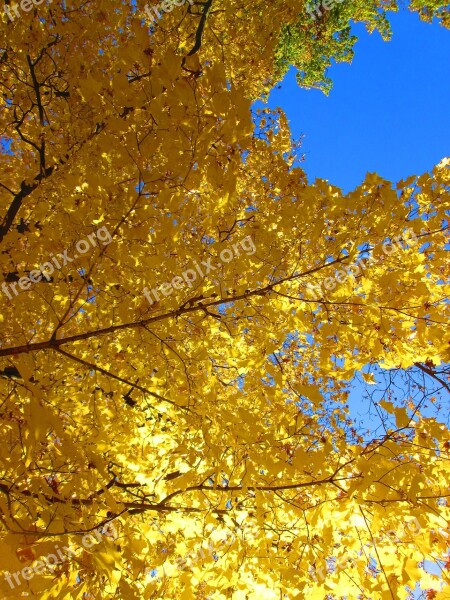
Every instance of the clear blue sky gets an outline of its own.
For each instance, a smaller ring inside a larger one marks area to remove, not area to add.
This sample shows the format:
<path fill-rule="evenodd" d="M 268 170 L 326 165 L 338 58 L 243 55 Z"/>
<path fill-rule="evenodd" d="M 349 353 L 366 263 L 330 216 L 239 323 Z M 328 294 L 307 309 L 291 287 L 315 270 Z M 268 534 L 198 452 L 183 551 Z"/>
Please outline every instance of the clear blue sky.
<path fill-rule="evenodd" d="M 391 42 L 384 42 L 378 33 L 368 34 L 362 25 L 355 25 L 354 32 L 359 38 L 355 48 L 355 57 L 352 64 L 344 63 L 333 65 L 328 74 L 333 81 L 333 89 L 328 97 L 318 90 L 299 89 L 292 68 L 279 89 L 275 89 L 270 96 L 269 107 L 279 106 L 286 112 L 295 138 L 305 134 L 302 149 L 307 156 L 303 166 L 310 179 L 323 178 L 349 192 L 363 180 L 366 172 L 376 172 L 387 179 L 397 181 L 411 174 L 418 174 L 430 169 L 445 156 L 450 156 L 450 31 L 436 23 L 428 24 L 420 21 L 418 15 L 405 10 L 391 14 L 393 36 Z"/>

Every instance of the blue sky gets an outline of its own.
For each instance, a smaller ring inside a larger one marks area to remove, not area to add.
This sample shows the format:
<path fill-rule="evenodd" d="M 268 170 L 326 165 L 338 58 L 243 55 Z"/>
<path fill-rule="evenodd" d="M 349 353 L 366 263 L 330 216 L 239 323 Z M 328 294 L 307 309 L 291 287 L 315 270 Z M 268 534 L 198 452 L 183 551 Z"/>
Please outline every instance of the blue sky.
<path fill-rule="evenodd" d="M 269 99 L 269 107 L 274 108 L 280 106 L 287 114 L 294 138 L 305 135 L 301 149 L 306 155 L 302 165 L 311 181 L 320 176 L 348 192 L 361 183 L 367 172 L 376 172 L 387 179 L 396 182 L 412 174 L 419 174 L 429 170 L 445 156 L 450 156 L 450 30 L 443 28 L 436 20 L 432 25 L 419 20 L 419 16 L 404 9 L 397 13 L 390 13 L 393 35 L 391 42 L 384 42 L 378 33 L 368 34 L 363 25 L 356 25 L 353 32 L 360 38 L 355 47 L 355 57 L 352 64 L 344 63 L 333 65 L 328 74 L 333 81 L 333 89 L 328 97 L 318 90 L 300 89 L 295 80 L 295 70 L 291 69 L 279 89 L 273 89 Z M 369 425 L 368 402 L 362 398 L 367 387 L 358 375 L 349 399 L 352 414 L 363 427 Z"/>
<path fill-rule="evenodd" d="M 305 136 L 302 147 L 307 159 L 302 166 L 312 180 L 319 176 L 349 192 L 363 180 L 366 172 L 376 172 L 387 179 L 397 181 L 411 174 L 419 174 L 430 169 L 445 156 L 450 155 L 450 31 L 439 25 L 437 21 L 432 24 L 422 23 L 417 15 L 404 9 L 397 13 L 391 13 L 393 36 L 391 42 L 384 42 L 378 33 L 368 34 L 363 25 L 355 25 L 354 32 L 359 38 L 355 48 L 355 57 L 352 64 L 344 63 L 333 65 L 328 74 L 333 81 L 333 89 L 328 97 L 318 90 L 300 89 L 296 83 L 294 69 L 289 72 L 280 88 L 270 94 L 269 107 L 280 106 L 287 114 L 294 137 Z"/>

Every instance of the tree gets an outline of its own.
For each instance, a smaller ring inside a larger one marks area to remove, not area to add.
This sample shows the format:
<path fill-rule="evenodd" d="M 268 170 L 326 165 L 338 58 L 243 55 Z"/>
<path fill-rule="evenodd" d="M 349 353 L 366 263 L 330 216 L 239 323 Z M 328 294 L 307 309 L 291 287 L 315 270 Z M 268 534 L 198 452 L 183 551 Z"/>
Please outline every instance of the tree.
<path fill-rule="evenodd" d="M 445 252 L 448 235 L 450 164 L 446 159 L 431 172 L 393 185 L 374 174 L 348 196 L 324 180 L 310 185 L 297 162 L 287 120 L 281 111 L 252 114 L 251 103 L 277 78 L 277 51 L 286 27 L 294 27 L 302 4 L 275 2 L 266 5 L 208 2 L 176 7 L 148 30 L 147 17 L 131 3 L 98 0 L 77 5 L 45 4 L 5 25 L 2 31 L 2 160 L 0 245 L 4 283 L 1 296 L 0 381 L 3 450 L 0 457 L 1 595 L 13 599 L 24 592 L 42 598 L 237 598 L 326 597 L 405 598 L 417 581 L 444 599 L 439 581 L 449 581 L 443 568 L 439 577 L 427 574 L 422 561 L 440 562 L 448 547 L 448 427 L 422 410 L 448 391 L 448 263 Z M 347 401 L 351 379 L 361 368 L 369 386 L 379 373 L 406 378 L 405 395 L 396 399 L 389 380 L 382 400 L 368 399 L 380 427 L 364 434 L 349 417 Z"/>
<path fill-rule="evenodd" d="M 327 75 L 327 70 L 331 65 L 333 60 L 337 62 L 351 62 L 354 55 L 353 48 L 358 38 L 351 31 L 351 22 L 362 22 L 370 33 L 378 31 L 385 40 L 389 40 L 392 34 L 388 16 L 389 11 L 398 11 L 398 3 L 394 0 L 385 1 L 373 0 L 354 0 L 350 1 L 336 0 L 328 0 L 324 2 L 308 2 L 306 10 L 299 12 L 293 23 L 283 24 L 275 54 L 276 59 L 275 80 L 281 79 L 293 63 L 297 68 L 297 79 L 302 86 L 307 87 L 318 88 L 328 94 L 332 86 L 332 81 Z M 410 2 L 410 10 L 419 13 L 421 19 L 430 22 L 436 17 L 442 25 L 449 28 L 450 9 L 438 0 L 423 4 L 419 2 Z"/>

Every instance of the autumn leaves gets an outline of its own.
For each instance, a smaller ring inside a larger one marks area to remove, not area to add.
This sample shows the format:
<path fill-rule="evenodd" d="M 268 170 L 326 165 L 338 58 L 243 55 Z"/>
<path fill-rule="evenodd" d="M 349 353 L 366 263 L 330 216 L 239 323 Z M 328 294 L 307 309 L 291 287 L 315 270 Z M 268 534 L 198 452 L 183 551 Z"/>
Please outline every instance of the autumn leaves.
<path fill-rule="evenodd" d="M 7 293 L 0 293 L 0 424 L 2 431 L 0 479 L 0 597 L 16 598 L 19 577 L 20 591 L 41 600 L 93 598 L 192 599 L 325 597 L 324 584 L 352 600 L 365 589 L 371 598 L 387 598 L 386 581 L 366 576 L 374 539 L 383 564 L 397 553 L 396 541 L 386 534 L 413 505 L 421 525 L 413 544 L 403 535 L 401 549 L 414 562 L 448 547 L 448 538 L 432 542 L 424 534 L 438 517 L 447 518 L 450 511 L 441 498 L 450 480 L 446 426 L 416 417 L 415 430 L 389 431 L 383 421 L 379 438 L 353 436 L 345 389 L 356 368 L 389 359 L 411 365 L 422 356 L 437 361 L 449 347 L 441 326 L 448 308 L 443 223 L 448 212 L 449 169 L 444 167 L 399 190 L 375 176 L 347 197 L 327 182 L 308 184 L 305 174 L 292 160 L 291 132 L 285 115 L 267 110 L 259 127 L 252 120 L 251 99 L 260 95 L 273 73 L 277 38 L 283 25 L 295 36 L 298 14 L 318 32 L 301 3 L 268 3 L 197 2 L 165 16 L 164 27 L 151 27 L 135 2 L 90 0 L 79 3 L 53 3 L 51 24 L 28 18 L 31 36 L 16 35 L 26 19 L 7 26 L 13 33 L 1 61 L 5 98 L 1 130 L 14 141 L 11 152 L 3 155 L 0 195 L 4 219 L 0 255 Z M 409 584 L 414 579 L 397 556 L 388 576 Z M 100 524 L 113 518 L 119 539 L 101 539 Z M 370 517 L 370 531 L 350 518 L 361 505 Z M 341 543 L 345 537 L 347 555 L 358 556 L 349 581 Z M 411 226 L 418 237 L 421 226 L 428 228 L 418 244 L 400 232 Z M 332 555 L 337 560 L 335 572 L 319 569 Z M 305 285 L 318 283 L 317 293 L 305 299 Z M 418 404 L 423 384 L 405 402 Z M 83 549 L 75 558 L 68 550 L 81 542 Z M 333 298 L 321 298 L 335 284 Z M 363 280 L 364 290 L 348 283 Z M 363 250 L 370 243 L 372 261 Z M 42 280 L 32 287 L 31 275 Z"/>

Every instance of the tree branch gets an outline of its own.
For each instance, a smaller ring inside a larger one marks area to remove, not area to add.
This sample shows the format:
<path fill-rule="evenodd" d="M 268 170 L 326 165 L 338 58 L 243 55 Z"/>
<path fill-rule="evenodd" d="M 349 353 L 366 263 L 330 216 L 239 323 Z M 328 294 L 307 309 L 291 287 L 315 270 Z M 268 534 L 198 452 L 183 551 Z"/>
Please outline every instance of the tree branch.
<path fill-rule="evenodd" d="M 195 44 L 188 54 L 188 56 L 191 56 L 197 52 L 201 48 L 202 38 L 203 33 L 206 22 L 208 11 L 210 10 L 213 0 L 207 0 L 203 5 L 204 7 L 200 22 L 196 32 L 195 40 Z"/>
<path fill-rule="evenodd" d="M 57 352 L 79 363 L 88 368 L 101 373 L 106 376 L 114 379 L 133 388 L 137 389 L 142 392 L 156 398 L 161 401 L 166 402 L 177 408 L 189 410 L 187 407 L 181 406 L 170 400 L 137 384 L 138 383 L 133 383 L 100 367 L 92 363 L 86 361 L 67 352 L 60 348 L 54 348 Z"/>
<path fill-rule="evenodd" d="M 200 305 L 179 308 L 166 313 L 145 319 L 139 321 L 114 325 L 94 331 L 90 331 L 59 339 L 53 339 L 42 342 L 38 342 L 10 348 L 4 348 L 0 349 L 0 357 L 7 356 L 12 356 L 51 348 L 56 349 L 63 345 L 125 330 L 142 327 L 146 325 L 166 319 L 177 318 L 183 315 L 199 311 L 206 312 L 204 311 L 210 307 L 233 303 L 242 300 L 255 296 L 263 296 L 273 291 L 274 286 L 296 279 L 303 277 L 343 261 L 345 257 L 343 257 L 301 273 L 289 276 L 259 289 L 247 291 L 242 294 L 216 300 Z"/>

